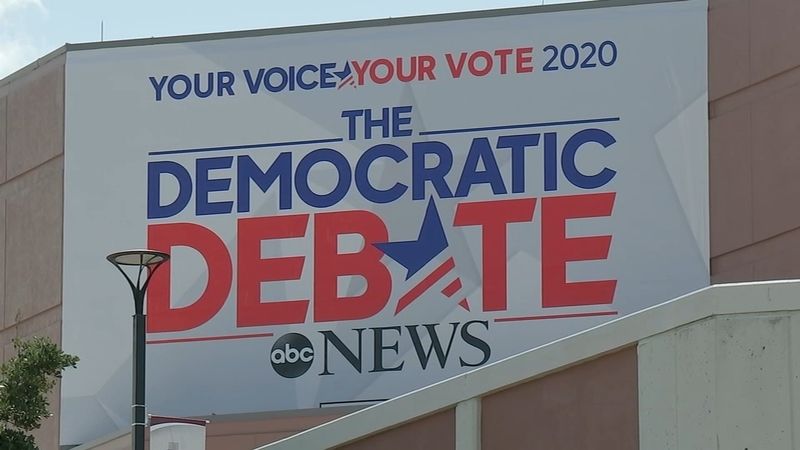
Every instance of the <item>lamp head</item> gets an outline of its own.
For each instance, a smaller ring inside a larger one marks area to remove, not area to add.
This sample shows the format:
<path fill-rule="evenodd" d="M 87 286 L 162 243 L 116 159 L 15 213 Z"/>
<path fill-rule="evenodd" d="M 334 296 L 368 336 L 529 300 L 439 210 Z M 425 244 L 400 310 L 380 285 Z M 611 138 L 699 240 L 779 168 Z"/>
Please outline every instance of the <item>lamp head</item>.
<path fill-rule="evenodd" d="M 153 268 L 165 262 L 170 259 L 170 255 L 165 253 L 146 249 L 135 249 L 112 253 L 106 257 L 113 264 L 117 266 L 137 266 Z"/>
<path fill-rule="evenodd" d="M 136 314 L 143 314 L 145 293 L 152 277 L 156 270 L 164 263 L 170 259 L 170 255 L 166 253 L 147 249 L 135 249 L 112 253 L 107 256 L 107 260 L 113 264 L 123 275 L 128 283 L 133 293 L 135 310 Z M 138 269 L 138 275 L 133 279 L 123 270 L 123 266 L 134 267 Z"/>

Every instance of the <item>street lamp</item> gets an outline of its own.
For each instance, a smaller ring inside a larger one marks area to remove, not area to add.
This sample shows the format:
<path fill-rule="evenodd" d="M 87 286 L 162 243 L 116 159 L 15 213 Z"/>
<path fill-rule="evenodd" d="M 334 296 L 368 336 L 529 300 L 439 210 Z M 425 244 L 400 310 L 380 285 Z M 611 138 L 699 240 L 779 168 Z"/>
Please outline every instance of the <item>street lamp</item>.
<path fill-rule="evenodd" d="M 146 290 L 153 275 L 158 268 L 171 257 L 166 253 L 143 249 L 137 249 L 112 253 L 106 257 L 125 277 L 133 293 L 135 309 L 133 317 L 133 362 L 132 423 L 132 450 L 145 450 L 144 441 L 146 422 L 145 400 L 146 322 L 146 317 L 144 313 L 144 303 Z M 138 267 L 138 273 L 135 284 L 123 268 L 123 266 Z"/>

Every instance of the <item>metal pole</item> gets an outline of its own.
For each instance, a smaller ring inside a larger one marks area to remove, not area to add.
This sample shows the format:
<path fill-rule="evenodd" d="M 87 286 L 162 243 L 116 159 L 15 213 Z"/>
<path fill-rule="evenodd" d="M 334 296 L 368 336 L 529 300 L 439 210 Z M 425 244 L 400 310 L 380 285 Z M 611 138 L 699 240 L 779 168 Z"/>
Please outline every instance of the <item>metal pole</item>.
<path fill-rule="evenodd" d="M 137 313 L 133 315 L 133 381 L 132 404 L 132 450 L 145 450 L 145 434 L 146 420 L 145 397 L 146 327 L 146 317 L 141 311 L 137 303 Z"/>
<path fill-rule="evenodd" d="M 132 391 L 131 450 L 145 450 L 145 429 L 147 425 L 145 400 L 146 331 L 146 317 L 144 313 L 145 294 L 153 274 L 162 264 L 170 259 L 169 254 L 150 250 L 129 250 L 110 254 L 106 259 L 110 262 L 122 273 L 129 285 L 133 295 L 135 309 L 133 319 L 132 376 L 133 380 Z M 139 270 L 135 284 L 121 266 L 137 266 Z M 142 275 L 146 275 L 146 280 L 142 283 Z"/>

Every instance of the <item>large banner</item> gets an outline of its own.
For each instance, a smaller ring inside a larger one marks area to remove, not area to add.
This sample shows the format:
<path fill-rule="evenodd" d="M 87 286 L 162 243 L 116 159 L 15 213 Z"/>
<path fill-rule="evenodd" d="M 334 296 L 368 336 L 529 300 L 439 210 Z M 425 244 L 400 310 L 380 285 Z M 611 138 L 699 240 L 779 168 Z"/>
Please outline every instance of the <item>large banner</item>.
<path fill-rule="evenodd" d="M 706 4 L 705 0 L 295 33 L 233 39 L 88 50 L 67 54 L 66 109 L 63 347 L 83 360 L 77 370 L 66 372 L 62 387 L 61 444 L 77 444 L 129 425 L 132 298 L 127 285 L 104 257 L 113 251 L 144 246 L 171 253 L 172 259 L 154 278 L 148 295 L 147 404 L 153 410 L 180 417 L 329 406 L 391 398 L 709 285 Z"/>

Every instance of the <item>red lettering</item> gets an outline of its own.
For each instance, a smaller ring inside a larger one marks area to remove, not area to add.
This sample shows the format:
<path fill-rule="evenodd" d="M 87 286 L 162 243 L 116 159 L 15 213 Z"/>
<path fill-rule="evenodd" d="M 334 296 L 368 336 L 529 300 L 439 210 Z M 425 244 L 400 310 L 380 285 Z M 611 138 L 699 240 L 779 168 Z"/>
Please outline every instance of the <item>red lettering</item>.
<path fill-rule="evenodd" d="M 516 73 L 529 73 L 533 71 L 533 66 L 526 66 L 523 64 L 530 64 L 534 58 L 531 56 L 527 56 L 533 52 L 533 47 L 526 47 L 522 48 L 516 48 Z"/>
<path fill-rule="evenodd" d="M 365 81 L 366 75 L 367 70 L 372 60 L 366 60 L 362 63 L 360 65 L 358 61 L 352 61 L 353 68 L 356 73 L 356 76 L 358 85 L 364 85 Z"/>
<path fill-rule="evenodd" d="M 370 77 L 373 82 L 377 84 L 384 84 L 391 80 L 394 75 L 394 68 L 389 60 L 384 58 L 380 58 L 373 63 L 370 67 Z M 386 68 L 386 73 L 383 77 L 378 75 L 378 67 L 385 66 Z"/>
<path fill-rule="evenodd" d="M 508 56 L 513 53 L 513 49 L 499 49 L 494 51 L 494 55 L 499 56 L 500 68 L 500 74 L 507 74 L 507 68 Z"/>
<path fill-rule="evenodd" d="M 449 53 L 445 54 L 445 57 L 452 76 L 454 78 L 460 78 L 466 60 L 467 52 L 462 52 L 459 57 L 457 65 L 453 60 L 453 56 Z"/>
<path fill-rule="evenodd" d="M 385 307 L 391 294 L 392 280 L 389 270 L 379 261 L 384 254 L 371 244 L 388 241 L 388 232 L 385 225 L 378 215 L 368 211 L 356 210 L 315 214 L 314 253 L 314 322 L 325 322 L 365 319 L 374 316 Z M 366 290 L 360 295 L 345 297 L 338 297 L 338 277 L 349 276 L 362 276 L 367 282 Z M 364 246 L 359 252 L 342 254 L 338 254 L 338 236 L 347 234 L 359 234 L 364 240 Z"/>
<path fill-rule="evenodd" d="M 470 55 L 468 62 L 468 68 L 471 74 L 475 76 L 483 76 L 487 74 L 492 70 L 493 64 L 493 60 L 492 55 L 485 51 L 478 51 Z M 478 69 L 477 59 L 482 59 L 485 61 L 482 69 Z"/>
<path fill-rule="evenodd" d="M 417 56 L 411 56 L 409 65 L 410 67 L 410 71 L 408 75 L 403 72 L 403 58 L 399 56 L 396 60 L 397 70 L 397 75 L 398 79 L 402 82 L 408 82 L 413 81 L 416 76 L 417 72 Z"/>
<path fill-rule="evenodd" d="M 599 236 L 570 238 L 566 238 L 566 220 L 572 219 L 610 216 L 614 205 L 616 192 L 553 197 L 542 198 L 542 237 L 541 241 L 542 281 L 542 306 L 546 308 L 609 304 L 613 302 L 617 280 L 587 281 L 567 283 L 566 262 L 598 260 L 607 259 L 613 236 Z"/>
<path fill-rule="evenodd" d="M 305 323 L 310 300 L 286 300 L 263 303 L 261 297 L 261 282 L 300 280 L 305 260 L 305 256 L 297 256 L 261 259 L 261 244 L 263 240 L 296 238 L 305 237 L 309 214 L 279 216 L 244 218 L 238 219 L 237 268 L 237 306 L 236 313 L 237 327 L 248 327 Z"/>
<path fill-rule="evenodd" d="M 231 259 L 225 244 L 214 232 L 200 225 L 191 223 L 149 224 L 148 229 L 148 246 L 152 249 L 169 253 L 173 247 L 182 246 L 191 248 L 199 252 L 205 260 L 208 271 L 208 282 L 205 290 L 198 300 L 188 306 L 172 309 L 170 298 L 170 261 L 166 262 L 155 275 L 149 285 L 147 298 L 148 332 L 155 333 L 183 331 L 199 327 L 214 317 L 224 304 L 230 292 L 233 272 Z"/>
<path fill-rule="evenodd" d="M 436 60 L 434 56 L 428 55 L 419 56 L 419 81 L 424 81 L 426 76 L 431 80 L 435 80 L 434 70 L 436 65 Z"/>
<path fill-rule="evenodd" d="M 454 226 L 482 226 L 483 278 L 483 311 L 502 311 L 507 309 L 507 224 L 517 222 L 532 222 L 536 202 L 535 198 L 507 200 L 459 203 L 456 210 L 454 221 Z"/>

